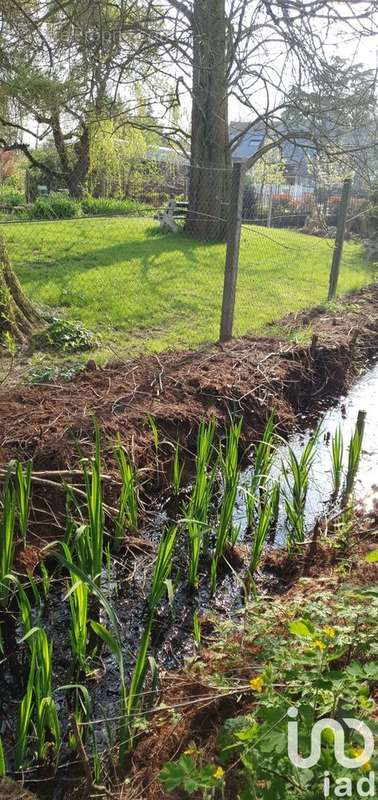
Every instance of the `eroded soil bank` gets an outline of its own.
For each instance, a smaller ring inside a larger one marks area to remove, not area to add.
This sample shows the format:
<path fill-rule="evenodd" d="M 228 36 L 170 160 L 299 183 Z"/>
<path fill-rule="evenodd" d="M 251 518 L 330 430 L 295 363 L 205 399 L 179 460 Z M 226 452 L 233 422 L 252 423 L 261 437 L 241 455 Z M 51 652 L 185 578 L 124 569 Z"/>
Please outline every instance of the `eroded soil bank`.
<path fill-rule="evenodd" d="M 85 453 L 93 441 L 93 418 L 96 417 L 103 431 L 108 467 L 113 467 L 110 452 L 116 436 L 120 434 L 139 468 L 149 468 L 156 464 L 147 416 L 152 414 L 162 435 L 191 449 L 200 419 L 214 416 L 221 427 L 228 421 L 231 413 L 236 412 L 244 416 L 243 436 L 248 443 L 260 433 L 270 411 L 274 407 L 282 432 L 291 429 L 298 413 L 309 410 L 319 398 L 337 396 L 346 390 L 352 381 L 378 352 L 378 286 L 370 286 L 341 300 L 330 309 L 316 309 L 287 317 L 279 327 L 289 335 L 280 338 L 247 336 L 222 346 L 214 346 L 196 351 L 170 352 L 124 363 L 111 364 L 100 370 L 90 361 L 87 369 L 69 384 L 36 386 L 0 394 L 0 466 L 16 456 L 22 460 L 33 457 L 35 470 L 73 468 L 79 458 L 77 442 Z M 300 346 L 289 339 L 302 330 L 314 335 L 312 345 Z M 166 452 L 168 461 L 172 451 L 168 448 Z"/>

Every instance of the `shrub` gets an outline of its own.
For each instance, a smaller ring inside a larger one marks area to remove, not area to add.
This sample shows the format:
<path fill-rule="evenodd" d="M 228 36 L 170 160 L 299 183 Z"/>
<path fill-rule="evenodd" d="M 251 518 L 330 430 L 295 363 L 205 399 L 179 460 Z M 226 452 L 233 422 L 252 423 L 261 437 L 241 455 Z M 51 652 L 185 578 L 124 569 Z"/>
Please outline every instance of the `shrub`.
<path fill-rule="evenodd" d="M 54 193 L 46 197 L 40 197 L 35 200 L 31 208 L 30 215 L 32 219 L 68 219 L 81 216 L 81 206 L 79 202 L 64 194 Z"/>
<path fill-rule="evenodd" d="M 47 347 L 56 350 L 62 350 L 66 352 L 74 352 L 93 349 L 97 343 L 96 339 L 93 333 L 82 326 L 82 325 L 65 320 L 55 319 L 42 332 L 37 334 L 34 338 L 34 343 L 38 346 Z"/>
<path fill-rule="evenodd" d="M 140 215 L 145 211 L 145 207 L 142 203 L 129 199 L 101 198 L 95 198 L 88 195 L 81 203 L 81 207 L 85 215 L 110 215 L 122 215 L 120 214 L 130 215 L 135 214 Z"/>
<path fill-rule="evenodd" d="M 25 204 L 25 197 L 23 193 L 14 188 L 6 186 L 0 187 L 0 205 L 6 205 L 14 207 L 20 206 Z"/>

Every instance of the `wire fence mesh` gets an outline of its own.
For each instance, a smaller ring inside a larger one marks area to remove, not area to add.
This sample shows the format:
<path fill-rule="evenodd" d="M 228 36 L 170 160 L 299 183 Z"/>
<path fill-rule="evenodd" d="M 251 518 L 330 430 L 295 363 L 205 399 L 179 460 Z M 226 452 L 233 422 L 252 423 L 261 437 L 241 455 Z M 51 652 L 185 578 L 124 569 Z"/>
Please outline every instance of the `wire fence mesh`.
<path fill-rule="evenodd" d="M 53 317 L 65 316 L 93 331 L 98 343 L 96 357 L 103 360 L 173 347 L 191 347 L 218 340 L 225 267 L 229 188 L 232 170 L 211 172 L 197 168 L 195 179 L 182 164 L 170 172 L 156 164 L 143 171 L 134 169 L 133 191 L 121 199 L 102 197 L 74 201 L 62 192 L 40 196 L 16 209 L 1 208 L 0 232 L 5 238 L 13 265 L 27 295 Z M 287 313 L 326 301 L 341 187 L 323 187 L 319 190 L 296 186 L 253 186 L 247 176 L 243 194 L 243 213 L 234 326 L 234 335 L 261 331 Z M 372 272 L 362 245 L 368 200 L 354 195 L 348 212 L 350 220 L 340 274 L 339 293 L 355 289 L 372 280 Z"/>

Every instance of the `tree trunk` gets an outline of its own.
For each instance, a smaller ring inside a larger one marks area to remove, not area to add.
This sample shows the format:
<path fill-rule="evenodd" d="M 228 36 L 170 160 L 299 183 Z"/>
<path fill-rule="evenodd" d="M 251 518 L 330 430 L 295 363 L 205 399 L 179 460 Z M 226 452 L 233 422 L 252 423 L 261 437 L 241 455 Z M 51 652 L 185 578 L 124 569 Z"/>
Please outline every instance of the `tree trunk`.
<path fill-rule="evenodd" d="M 10 263 L 4 239 L 0 234 L 0 348 L 9 346 L 12 341 L 22 344 L 27 342 L 35 328 L 41 320 L 35 308 L 25 295 Z"/>
<path fill-rule="evenodd" d="M 52 114 L 52 130 L 55 147 L 59 157 L 63 175 L 66 181 L 70 196 L 76 199 L 82 199 L 90 167 L 90 143 L 89 128 L 85 125 L 82 126 L 82 131 L 80 137 L 74 145 L 73 148 L 75 155 L 75 163 L 72 165 L 67 147 L 67 144 L 61 127 L 59 113 Z"/>
<path fill-rule="evenodd" d="M 206 240 L 218 240 L 224 238 L 226 229 L 227 207 L 231 173 L 231 160 L 228 135 L 228 115 L 225 0 L 194 0 L 192 27 L 193 43 L 193 83 L 191 141 L 191 159 L 189 193 L 189 211 L 186 225 L 186 229 L 195 237 Z"/>

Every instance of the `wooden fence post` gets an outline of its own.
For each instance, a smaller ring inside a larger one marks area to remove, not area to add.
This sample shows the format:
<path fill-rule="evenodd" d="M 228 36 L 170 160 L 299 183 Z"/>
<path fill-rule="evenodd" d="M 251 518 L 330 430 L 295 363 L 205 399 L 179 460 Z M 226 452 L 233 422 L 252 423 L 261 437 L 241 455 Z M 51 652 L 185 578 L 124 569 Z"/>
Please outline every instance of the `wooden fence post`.
<path fill-rule="evenodd" d="M 338 217 L 336 237 L 333 255 L 329 281 L 328 302 L 334 299 L 336 295 L 338 281 L 346 227 L 346 220 L 352 185 L 351 179 L 346 179 L 343 184 L 342 193 Z"/>
<path fill-rule="evenodd" d="M 223 295 L 221 316 L 220 335 L 220 342 L 229 341 L 232 337 L 238 267 L 241 230 L 244 185 L 245 173 L 245 164 L 242 162 L 234 162 L 233 166 L 228 221 L 226 260 L 225 265 Z"/>

